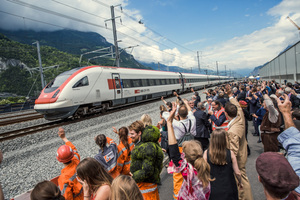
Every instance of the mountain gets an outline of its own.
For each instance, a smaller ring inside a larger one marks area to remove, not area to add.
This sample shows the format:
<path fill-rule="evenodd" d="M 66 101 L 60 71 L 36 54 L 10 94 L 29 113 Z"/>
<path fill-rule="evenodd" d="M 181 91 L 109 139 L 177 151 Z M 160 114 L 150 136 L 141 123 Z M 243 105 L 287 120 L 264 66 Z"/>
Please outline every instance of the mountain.
<path fill-rule="evenodd" d="M 197 68 L 191 68 L 189 69 L 183 68 L 176 66 L 169 66 L 159 63 L 153 63 L 155 62 L 147 63 L 142 61 L 138 61 L 143 65 L 152 68 L 154 70 L 169 71 L 173 72 L 190 73 L 194 73 L 198 74 L 199 73 L 199 69 Z M 200 68 L 201 74 L 214 74 L 217 73 L 212 70 Z"/>
<path fill-rule="evenodd" d="M 33 45 L 31 44 L 39 40 L 40 46 L 50 46 L 64 52 L 80 56 L 82 54 L 96 50 L 113 46 L 112 44 L 108 42 L 104 37 L 97 33 L 93 32 L 84 32 L 72 30 L 60 30 L 56 31 L 48 32 L 43 31 L 39 32 L 28 30 L 9 31 L 0 29 L 0 33 L 4 34 L 10 39 L 24 44 Z M 128 68 L 146 68 L 135 60 L 132 55 L 126 53 L 124 50 L 120 55 L 120 66 Z M 104 65 L 106 66 L 110 65 L 111 66 L 115 65 L 114 61 L 111 57 L 104 57 L 90 60 L 92 64 Z M 86 63 L 88 59 L 97 56 L 109 53 L 108 50 L 102 52 L 102 54 L 96 53 L 85 55 L 82 57 L 85 59 L 83 63 Z"/>

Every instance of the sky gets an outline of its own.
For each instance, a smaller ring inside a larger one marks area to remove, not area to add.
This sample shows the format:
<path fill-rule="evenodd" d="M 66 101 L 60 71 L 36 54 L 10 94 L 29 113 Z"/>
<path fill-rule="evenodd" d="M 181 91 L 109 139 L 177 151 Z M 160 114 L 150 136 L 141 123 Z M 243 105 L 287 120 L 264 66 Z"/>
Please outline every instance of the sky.
<path fill-rule="evenodd" d="M 157 62 L 171 66 L 177 66 L 189 69 L 198 67 L 197 51 L 199 56 L 200 67 L 215 70 L 217 63 L 219 70 L 229 69 L 237 71 L 250 70 L 273 59 L 289 45 L 293 45 L 300 40 L 300 31 L 287 19 L 288 15 L 294 22 L 300 26 L 300 0 L 294 0 L 201 0 L 188 1 L 184 0 L 111 0 L 107 1 L 101 0 L 0 0 L 0 28 L 11 30 L 29 29 L 38 31 L 55 30 L 66 28 L 77 30 L 97 32 L 106 38 L 109 42 L 113 43 L 113 36 L 111 18 L 111 6 L 114 6 L 116 21 L 118 44 L 120 48 L 134 47 L 125 50 L 130 53 L 138 60 L 146 62 Z"/>

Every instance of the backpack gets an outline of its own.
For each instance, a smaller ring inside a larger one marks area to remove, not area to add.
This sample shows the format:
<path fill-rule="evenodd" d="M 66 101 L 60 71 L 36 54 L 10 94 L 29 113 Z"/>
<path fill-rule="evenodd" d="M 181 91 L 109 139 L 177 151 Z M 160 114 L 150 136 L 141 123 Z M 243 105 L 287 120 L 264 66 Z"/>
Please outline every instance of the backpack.
<path fill-rule="evenodd" d="M 104 152 L 103 153 L 100 149 L 99 152 L 95 157 L 95 158 L 108 172 L 112 172 L 116 167 L 117 164 L 118 154 L 117 148 L 115 144 L 110 144 L 109 147 L 105 148 Z"/>
<path fill-rule="evenodd" d="M 194 139 L 194 136 L 190 133 L 191 127 L 191 121 L 189 118 L 189 128 L 188 132 L 187 129 L 185 125 L 181 122 L 185 129 L 185 135 L 181 138 L 178 140 L 177 139 L 178 145 L 178 146 L 182 147 L 182 143 L 185 141 L 189 141 Z"/>

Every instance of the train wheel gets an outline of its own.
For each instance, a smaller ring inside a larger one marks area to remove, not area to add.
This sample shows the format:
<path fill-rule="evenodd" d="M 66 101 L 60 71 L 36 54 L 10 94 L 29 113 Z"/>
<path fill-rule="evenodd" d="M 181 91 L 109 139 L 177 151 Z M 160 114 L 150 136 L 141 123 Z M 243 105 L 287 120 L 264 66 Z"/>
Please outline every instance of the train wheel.
<path fill-rule="evenodd" d="M 107 109 L 108 111 L 109 106 L 109 105 L 110 104 L 106 103 L 102 105 L 101 113 L 106 113 Z"/>

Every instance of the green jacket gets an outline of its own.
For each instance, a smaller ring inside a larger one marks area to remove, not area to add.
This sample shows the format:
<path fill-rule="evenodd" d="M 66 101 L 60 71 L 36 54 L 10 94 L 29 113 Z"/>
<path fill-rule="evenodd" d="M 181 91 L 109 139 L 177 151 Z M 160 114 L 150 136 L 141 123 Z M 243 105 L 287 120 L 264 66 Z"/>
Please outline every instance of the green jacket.
<path fill-rule="evenodd" d="M 142 133 L 141 141 L 136 144 L 132 152 L 131 157 L 131 161 L 130 170 L 133 175 L 133 179 L 138 183 L 142 182 L 155 183 L 160 183 L 160 173 L 162 169 L 163 165 L 163 159 L 164 155 L 158 141 L 160 137 L 160 132 L 158 128 L 154 126 L 147 126 Z"/>

